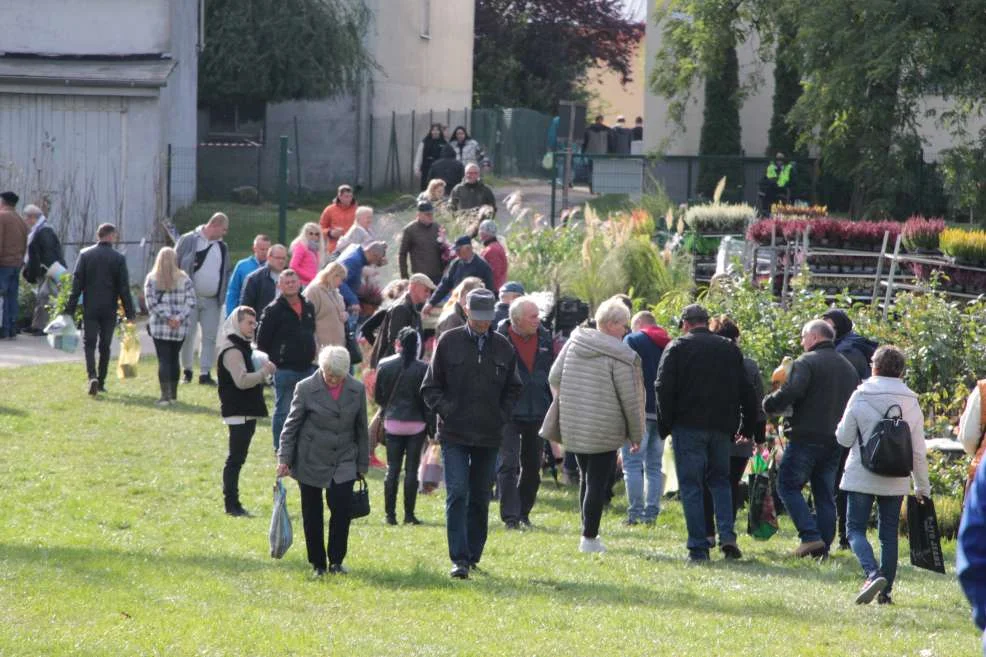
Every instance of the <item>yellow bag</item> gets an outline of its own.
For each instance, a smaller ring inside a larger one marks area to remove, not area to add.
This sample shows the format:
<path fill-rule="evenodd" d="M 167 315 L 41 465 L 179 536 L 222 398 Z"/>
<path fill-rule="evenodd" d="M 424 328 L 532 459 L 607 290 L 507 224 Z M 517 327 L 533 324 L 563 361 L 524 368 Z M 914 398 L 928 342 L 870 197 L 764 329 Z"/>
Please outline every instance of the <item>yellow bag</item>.
<path fill-rule="evenodd" d="M 121 331 L 121 346 L 117 369 L 118 378 L 123 379 L 133 378 L 137 376 L 137 365 L 139 361 L 141 349 L 140 344 L 135 325 L 129 323 L 124 325 Z"/>

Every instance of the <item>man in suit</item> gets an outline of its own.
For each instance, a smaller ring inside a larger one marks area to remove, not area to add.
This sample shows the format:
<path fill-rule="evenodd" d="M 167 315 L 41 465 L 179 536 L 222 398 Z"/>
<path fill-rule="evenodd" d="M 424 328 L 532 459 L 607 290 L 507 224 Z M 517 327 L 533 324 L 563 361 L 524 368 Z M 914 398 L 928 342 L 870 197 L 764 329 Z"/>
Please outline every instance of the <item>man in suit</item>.
<path fill-rule="evenodd" d="M 82 250 L 76 263 L 71 291 L 65 314 L 74 316 L 80 297 L 84 294 L 83 303 L 84 348 L 88 380 L 88 392 L 92 397 L 104 391 L 110 356 L 110 348 L 114 330 L 116 326 L 118 301 L 122 303 L 126 320 L 133 323 L 135 312 L 130 290 L 129 275 L 125 257 L 113 248 L 118 232 L 113 224 L 103 223 L 97 229 L 97 244 Z M 98 342 L 99 355 L 98 370 L 95 357 Z"/>

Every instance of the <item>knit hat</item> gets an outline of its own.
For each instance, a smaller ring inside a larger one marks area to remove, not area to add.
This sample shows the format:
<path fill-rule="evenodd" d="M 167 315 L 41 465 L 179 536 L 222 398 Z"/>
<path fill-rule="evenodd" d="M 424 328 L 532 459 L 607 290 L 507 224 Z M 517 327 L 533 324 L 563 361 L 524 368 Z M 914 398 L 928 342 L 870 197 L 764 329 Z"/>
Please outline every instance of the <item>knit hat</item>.
<path fill-rule="evenodd" d="M 831 309 L 822 314 L 821 318 L 832 322 L 835 332 L 835 339 L 839 340 L 853 330 L 853 323 L 851 319 L 845 311 L 840 309 Z"/>

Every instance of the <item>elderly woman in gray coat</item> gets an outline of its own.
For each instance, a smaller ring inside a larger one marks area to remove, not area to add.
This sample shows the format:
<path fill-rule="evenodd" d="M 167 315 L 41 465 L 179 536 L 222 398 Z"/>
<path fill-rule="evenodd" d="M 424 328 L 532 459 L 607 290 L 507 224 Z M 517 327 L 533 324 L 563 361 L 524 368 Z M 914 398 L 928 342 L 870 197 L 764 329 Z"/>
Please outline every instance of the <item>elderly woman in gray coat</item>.
<path fill-rule="evenodd" d="M 602 303 L 594 314 L 598 329 L 579 328 L 574 331 L 555 361 L 549 375 L 549 383 L 559 402 L 559 416 L 562 442 L 566 450 L 574 454 L 580 474 L 580 503 L 582 522 L 581 552 L 599 553 L 606 552 L 598 534 L 609 479 L 616 466 L 617 451 L 629 440 L 631 452 L 638 451 L 644 431 L 645 417 L 645 397 L 640 356 L 622 341 L 630 322 L 630 312 L 621 300 L 614 298 Z"/>
<path fill-rule="evenodd" d="M 369 456 L 366 398 L 363 384 L 349 374 L 350 361 L 348 351 L 341 346 L 327 346 L 319 354 L 317 371 L 297 384 L 287 419 L 281 432 L 277 471 L 278 476 L 291 476 L 298 481 L 301 494 L 301 504 L 308 559 L 318 577 L 328 572 L 334 574 L 347 573 L 342 564 L 347 552 L 351 502 L 355 480 L 367 472 Z M 324 541 L 324 512 L 322 504 L 323 490 L 330 513 L 327 549 Z"/>

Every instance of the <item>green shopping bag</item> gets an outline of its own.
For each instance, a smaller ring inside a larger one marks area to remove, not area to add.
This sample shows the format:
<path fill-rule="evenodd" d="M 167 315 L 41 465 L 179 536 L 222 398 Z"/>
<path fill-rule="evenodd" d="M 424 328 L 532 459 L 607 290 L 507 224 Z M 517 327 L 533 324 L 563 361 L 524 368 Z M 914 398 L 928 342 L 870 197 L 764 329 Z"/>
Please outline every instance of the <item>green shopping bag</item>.
<path fill-rule="evenodd" d="M 759 540 L 766 540 L 773 536 L 778 530 L 778 522 L 773 500 L 769 471 L 773 456 L 766 448 L 759 448 L 754 452 L 749 479 L 749 496 L 747 533 Z"/>

